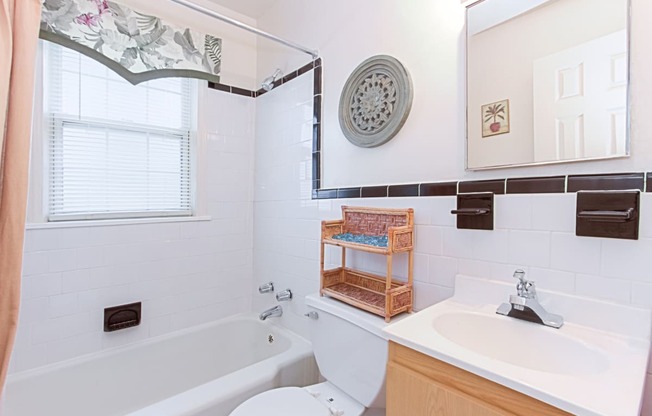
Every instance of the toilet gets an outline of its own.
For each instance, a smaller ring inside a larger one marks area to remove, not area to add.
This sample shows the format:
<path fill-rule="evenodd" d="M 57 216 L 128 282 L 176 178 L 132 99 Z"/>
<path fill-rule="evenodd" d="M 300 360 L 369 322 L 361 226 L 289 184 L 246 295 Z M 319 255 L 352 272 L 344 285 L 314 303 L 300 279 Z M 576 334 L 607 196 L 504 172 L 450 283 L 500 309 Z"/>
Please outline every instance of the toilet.
<path fill-rule="evenodd" d="M 382 331 L 386 324 L 383 318 L 358 309 L 333 299 L 314 294 L 306 296 L 307 315 L 310 320 L 310 335 L 317 363 L 325 382 L 301 388 L 297 387 L 286 387 L 270 390 L 257 395 L 244 402 L 233 411 L 229 416 L 380 416 L 385 414 L 385 381 L 388 346 L 388 342 Z"/>

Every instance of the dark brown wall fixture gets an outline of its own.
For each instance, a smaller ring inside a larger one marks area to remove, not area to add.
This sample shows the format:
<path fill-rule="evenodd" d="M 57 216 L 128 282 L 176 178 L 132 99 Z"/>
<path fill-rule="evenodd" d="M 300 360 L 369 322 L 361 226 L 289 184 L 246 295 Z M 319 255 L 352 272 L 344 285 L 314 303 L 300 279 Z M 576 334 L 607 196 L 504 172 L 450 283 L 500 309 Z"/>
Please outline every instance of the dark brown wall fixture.
<path fill-rule="evenodd" d="M 581 191 L 577 193 L 576 217 L 576 235 L 580 236 L 628 239 L 638 240 L 640 191 Z"/>
<path fill-rule="evenodd" d="M 457 215 L 457 229 L 464 229 L 494 230 L 494 194 L 490 192 L 481 192 L 483 193 L 461 194 L 457 194 L 457 209 L 451 211 L 451 214 Z"/>
<path fill-rule="evenodd" d="M 140 325 L 141 318 L 141 302 L 128 304 L 110 307 L 104 309 L 104 332 L 110 332 Z"/>

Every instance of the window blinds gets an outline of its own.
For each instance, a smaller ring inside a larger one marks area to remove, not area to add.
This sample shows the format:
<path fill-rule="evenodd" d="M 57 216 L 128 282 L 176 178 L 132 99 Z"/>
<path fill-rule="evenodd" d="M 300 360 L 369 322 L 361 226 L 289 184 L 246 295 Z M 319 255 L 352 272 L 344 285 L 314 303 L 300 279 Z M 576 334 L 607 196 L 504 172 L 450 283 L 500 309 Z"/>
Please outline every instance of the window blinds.
<path fill-rule="evenodd" d="M 48 139 L 49 221 L 66 220 L 184 215 L 191 215 L 191 109 L 193 81 L 179 78 L 160 79 L 133 86 L 102 65 L 72 50 L 48 43 L 44 48 L 45 76 L 44 88 Z"/>

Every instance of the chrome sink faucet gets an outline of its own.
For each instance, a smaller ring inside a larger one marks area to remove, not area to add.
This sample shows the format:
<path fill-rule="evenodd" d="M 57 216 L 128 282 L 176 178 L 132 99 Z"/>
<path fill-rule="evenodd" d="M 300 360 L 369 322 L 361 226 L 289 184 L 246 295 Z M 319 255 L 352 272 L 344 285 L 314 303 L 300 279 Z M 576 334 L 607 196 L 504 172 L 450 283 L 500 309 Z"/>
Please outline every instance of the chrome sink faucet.
<path fill-rule="evenodd" d="M 514 273 L 514 277 L 520 280 L 516 287 L 517 291 L 517 295 L 510 295 L 509 302 L 501 304 L 495 313 L 541 324 L 555 328 L 560 328 L 563 324 L 563 318 L 559 315 L 548 313 L 538 301 L 535 285 L 535 282 L 526 280 L 524 271 L 517 269 Z"/>
<path fill-rule="evenodd" d="M 265 320 L 269 317 L 278 317 L 282 316 L 283 312 L 282 307 L 279 305 L 275 306 L 262 312 L 259 316 L 260 320 Z"/>

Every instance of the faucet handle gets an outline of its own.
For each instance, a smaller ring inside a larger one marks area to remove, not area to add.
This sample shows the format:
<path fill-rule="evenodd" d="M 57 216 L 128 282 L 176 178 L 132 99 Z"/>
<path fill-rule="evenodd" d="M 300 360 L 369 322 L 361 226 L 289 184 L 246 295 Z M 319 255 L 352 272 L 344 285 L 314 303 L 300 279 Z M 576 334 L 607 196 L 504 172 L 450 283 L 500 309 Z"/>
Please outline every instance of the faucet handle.
<path fill-rule="evenodd" d="M 525 279 L 525 272 L 521 269 L 516 269 L 514 272 L 513 277 L 519 279 L 519 280 L 521 284 L 525 284 L 527 282 Z"/>
<path fill-rule="evenodd" d="M 258 290 L 261 294 L 274 292 L 274 286 L 273 282 L 269 282 L 259 286 Z"/>
<path fill-rule="evenodd" d="M 513 277 L 519 279 L 517 286 L 517 292 L 518 296 L 525 298 L 532 299 L 536 299 L 536 293 L 535 282 L 531 281 L 525 279 L 525 273 L 522 269 L 517 269 L 514 273 Z"/>
<path fill-rule="evenodd" d="M 289 289 L 287 289 L 276 294 L 276 297 L 277 301 L 288 301 L 292 299 L 293 297 L 292 291 Z"/>

